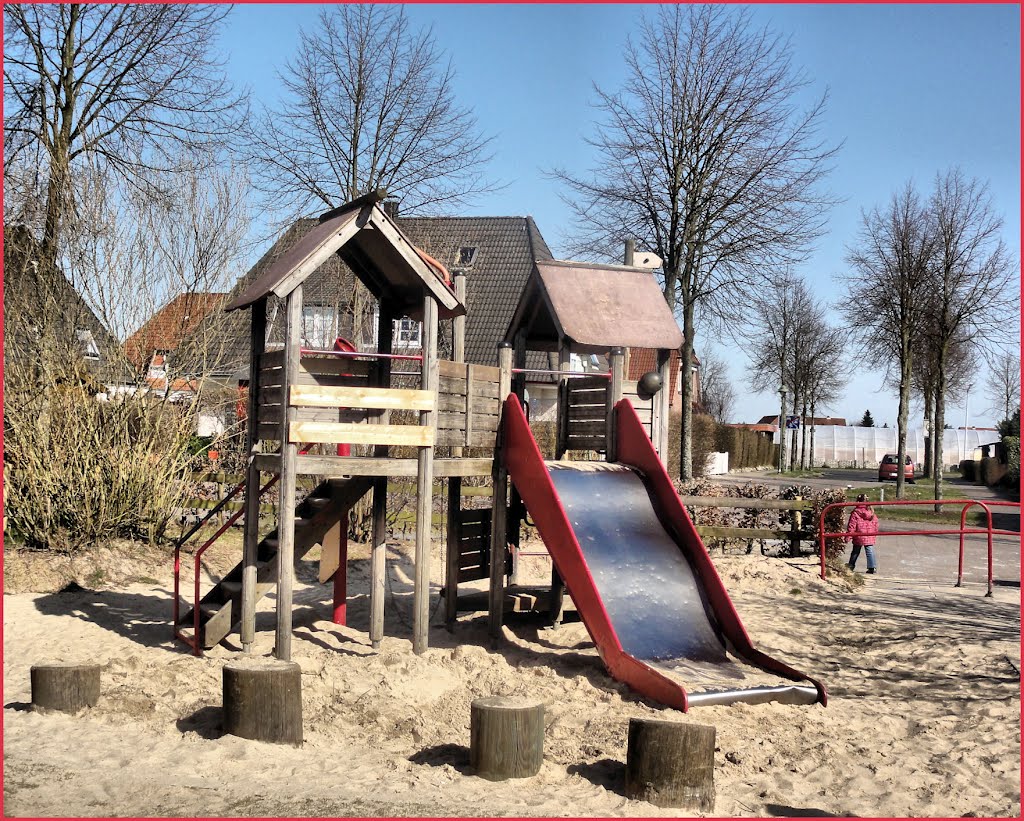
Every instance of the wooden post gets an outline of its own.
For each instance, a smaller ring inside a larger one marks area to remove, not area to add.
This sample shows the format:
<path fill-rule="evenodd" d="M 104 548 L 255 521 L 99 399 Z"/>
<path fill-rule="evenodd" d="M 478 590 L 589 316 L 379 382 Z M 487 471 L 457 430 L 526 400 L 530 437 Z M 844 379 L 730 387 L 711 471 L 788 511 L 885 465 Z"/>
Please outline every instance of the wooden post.
<path fill-rule="evenodd" d="M 450 477 L 448 481 L 446 532 L 445 621 L 448 629 L 453 629 L 457 616 L 458 578 L 459 566 L 459 514 L 461 506 L 461 477 Z M 453 321 L 453 361 L 458 362 L 465 362 L 465 336 L 466 316 L 457 316 Z M 466 439 L 468 443 L 471 431 L 472 397 L 472 366 L 468 366 L 466 370 L 467 387 L 466 394 Z M 466 276 L 464 271 L 455 271 L 454 276 L 455 293 L 458 300 L 465 305 L 466 299 Z M 451 458 L 461 458 L 464 452 L 463 447 L 454 445 L 451 450 Z"/>
<path fill-rule="evenodd" d="M 558 384 L 558 419 L 556 427 L 556 449 L 555 458 L 561 460 L 568 448 L 569 413 L 568 388 L 568 377 L 560 376 Z M 559 370 L 566 373 L 570 368 L 570 348 L 567 342 L 563 338 L 559 347 Z"/>
<path fill-rule="evenodd" d="M 802 510 L 798 507 L 793 509 L 793 515 L 791 524 L 790 553 L 791 558 L 800 556 L 800 539 L 799 532 L 802 528 Z M 797 495 L 795 498 L 796 503 L 802 502 L 802 496 Z"/>
<path fill-rule="evenodd" d="M 657 452 L 663 463 L 667 464 L 669 456 L 668 452 L 670 403 L 671 399 L 671 387 L 670 350 L 659 349 L 657 356 L 657 367 L 661 383 L 661 388 L 652 400 L 652 441 Z"/>
<path fill-rule="evenodd" d="M 259 446 L 258 428 L 259 422 L 259 385 L 260 359 L 265 352 L 267 299 L 263 297 L 251 306 L 250 362 L 247 407 L 246 450 L 247 455 L 245 509 L 244 516 L 242 587 L 240 637 L 244 654 L 251 654 L 255 635 L 255 621 L 257 562 L 257 551 L 259 540 L 259 521 L 261 474 L 255 463 L 255 459 Z"/>
<path fill-rule="evenodd" d="M 295 535 L 294 530 L 297 444 L 289 441 L 291 424 L 295 418 L 295 409 L 288 401 L 290 388 L 297 380 L 300 357 L 302 305 L 302 285 L 300 284 L 287 296 L 281 416 L 281 462 L 278 529 L 279 546 L 277 556 L 277 613 L 275 656 L 280 660 L 289 661 L 291 657 L 291 642 Z"/>
<path fill-rule="evenodd" d="M 370 601 L 371 606 L 370 635 L 372 649 L 379 649 L 383 637 L 385 609 L 384 605 L 385 589 L 387 524 L 386 518 L 387 500 L 387 477 L 380 477 L 373 481 L 372 517 L 371 578 Z M 389 307 L 382 301 L 379 306 L 378 319 L 378 351 L 387 354 L 392 353 L 393 325 L 393 316 Z M 376 366 L 376 381 L 378 387 L 389 387 L 391 371 L 390 359 L 379 359 Z M 375 458 L 385 458 L 388 454 L 388 446 L 379 445 L 374 448 Z M 385 410 L 376 420 L 383 424 L 389 420 L 389 413 Z"/>
<path fill-rule="evenodd" d="M 610 367 L 611 375 L 608 396 L 609 411 L 606 426 L 606 461 L 613 462 L 617 460 L 616 424 L 614 407 L 623 398 L 624 366 L 624 353 L 622 347 L 611 348 L 610 355 Z"/>
<path fill-rule="evenodd" d="M 500 638 L 503 620 L 505 563 L 504 551 L 507 540 L 508 484 L 508 474 L 501 451 L 503 445 L 499 429 L 498 451 L 495 455 L 492 477 L 492 506 L 490 571 L 489 584 L 489 635 L 494 639 Z M 511 391 L 513 349 L 506 343 L 500 343 L 498 353 L 500 374 L 499 379 L 499 397 L 503 403 Z"/>
<path fill-rule="evenodd" d="M 713 812 L 715 799 L 714 772 L 715 727 L 711 726 L 650 718 L 631 718 L 629 722 L 625 780 L 625 794 L 627 798 L 646 801 L 660 807 L 675 807 L 707 813 Z"/>
<path fill-rule="evenodd" d="M 471 705 L 471 730 L 470 763 L 480 777 L 493 781 L 534 776 L 538 773 L 543 762 L 544 730 L 544 707 L 542 702 L 530 699 L 509 697 L 476 698 Z"/>
<path fill-rule="evenodd" d="M 259 657 L 226 662 L 223 668 L 222 681 L 223 727 L 225 732 L 239 737 L 268 742 L 301 745 L 303 737 L 301 686 L 301 667 L 295 662 Z"/>
<path fill-rule="evenodd" d="M 430 550 L 431 546 L 433 465 L 434 447 L 419 447 L 417 485 L 417 524 L 415 558 L 413 651 L 421 655 L 428 648 L 430 576 Z M 424 312 L 422 324 L 422 389 L 436 395 L 439 383 L 439 371 L 437 358 L 438 308 L 434 298 L 428 295 L 424 299 Z M 420 426 L 436 429 L 437 414 L 435 410 L 420 412 Z"/>
<path fill-rule="evenodd" d="M 456 316 L 453 322 L 453 361 L 458 362 L 465 362 L 465 337 L 466 315 Z M 454 282 L 456 298 L 464 305 L 466 301 L 466 276 L 464 271 L 455 271 L 454 276 Z"/>
<path fill-rule="evenodd" d="M 459 573 L 459 547 L 460 531 L 459 516 L 461 504 L 461 478 L 451 476 L 448 480 L 447 509 L 446 577 L 445 584 L 445 622 L 449 630 L 453 629 L 457 616 L 458 579 Z"/>
<path fill-rule="evenodd" d="M 34 665 L 30 668 L 31 702 L 34 710 L 43 711 L 52 710 L 73 713 L 85 708 L 95 706 L 100 695 L 101 668 L 99 664 L 88 664 L 56 662 Z"/>

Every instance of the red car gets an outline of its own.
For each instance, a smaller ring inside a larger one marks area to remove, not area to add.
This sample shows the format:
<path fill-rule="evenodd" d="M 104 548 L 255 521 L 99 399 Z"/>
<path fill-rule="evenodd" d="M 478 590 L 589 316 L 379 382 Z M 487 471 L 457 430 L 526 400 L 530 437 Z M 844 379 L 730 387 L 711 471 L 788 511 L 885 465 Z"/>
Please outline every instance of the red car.
<path fill-rule="evenodd" d="M 890 480 L 894 481 L 897 479 L 898 461 L 898 454 L 885 454 L 879 465 L 878 472 L 878 482 Z M 907 482 L 913 484 L 915 481 L 914 474 L 915 466 L 909 454 L 905 459 L 904 470 L 904 477 Z"/>

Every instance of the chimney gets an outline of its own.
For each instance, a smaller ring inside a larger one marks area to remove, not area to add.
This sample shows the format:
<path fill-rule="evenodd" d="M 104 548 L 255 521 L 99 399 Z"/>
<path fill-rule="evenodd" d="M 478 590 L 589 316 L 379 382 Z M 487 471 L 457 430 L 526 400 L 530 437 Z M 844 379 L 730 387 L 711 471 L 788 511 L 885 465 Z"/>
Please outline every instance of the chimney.
<path fill-rule="evenodd" d="M 386 198 L 381 203 L 381 207 L 387 216 L 392 219 L 398 219 L 399 200 L 395 198 Z"/>

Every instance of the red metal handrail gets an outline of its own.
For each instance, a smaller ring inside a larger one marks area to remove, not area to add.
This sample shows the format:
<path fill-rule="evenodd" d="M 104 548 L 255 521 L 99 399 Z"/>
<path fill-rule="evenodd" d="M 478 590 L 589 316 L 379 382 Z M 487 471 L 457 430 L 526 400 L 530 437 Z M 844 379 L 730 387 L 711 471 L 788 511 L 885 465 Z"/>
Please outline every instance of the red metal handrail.
<path fill-rule="evenodd" d="M 190 530 L 175 543 L 174 562 L 174 595 L 172 628 L 174 637 L 191 647 L 195 656 L 202 656 L 202 649 L 199 642 L 200 610 L 200 566 L 202 555 L 234 524 L 244 515 L 244 507 L 231 516 L 194 554 L 193 639 L 189 639 L 180 632 L 178 624 L 180 612 L 180 552 L 185 543 L 247 485 L 244 479 L 223 497 L 217 505 Z M 259 491 L 259 498 L 279 480 L 280 474 L 274 475 Z M 300 454 L 307 454 L 312 445 L 304 444 L 299 449 Z"/>
<path fill-rule="evenodd" d="M 333 350 L 307 349 L 303 348 L 299 350 L 301 355 L 327 355 L 335 357 L 348 358 L 365 358 L 395 360 L 410 361 L 422 361 L 422 355 L 398 354 L 388 354 L 372 352 L 345 351 Z"/>
<path fill-rule="evenodd" d="M 819 516 L 820 575 L 823 580 L 826 576 L 825 553 L 825 539 L 861 535 L 851 532 L 825 532 L 825 516 L 831 509 L 861 505 L 870 507 L 885 506 L 964 505 L 964 509 L 976 505 L 980 506 L 986 511 L 987 529 L 965 528 L 962 510 L 962 523 L 959 529 L 887 531 L 873 534 L 879 536 L 923 535 L 947 535 L 958 534 L 961 538 L 961 551 L 963 534 L 987 534 L 988 552 L 988 587 L 986 596 L 992 596 L 993 580 L 993 559 L 992 536 L 996 532 L 992 525 L 992 513 L 988 503 L 979 500 L 960 499 L 956 500 L 901 500 L 886 502 L 853 502 L 833 503 L 825 506 Z M 997 531 L 1001 534 L 1017 535 L 1010 531 Z"/>
<path fill-rule="evenodd" d="M 590 376 L 611 379 L 611 372 L 566 371 L 549 369 L 513 368 L 512 374 L 540 374 L 579 377 L 585 377 Z"/>
<path fill-rule="evenodd" d="M 963 506 L 961 513 L 961 529 L 958 560 L 958 573 L 956 587 L 962 587 L 964 555 L 964 533 L 967 512 L 971 506 L 982 503 L 976 500 Z M 1021 508 L 1019 503 L 995 500 L 991 500 L 983 504 L 987 507 L 997 506 Z M 996 529 L 992 529 L 990 533 L 998 535 L 1019 535 L 1020 532 Z M 990 566 L 989 573 L 991 579 L 992 571 Z M 990 564 L 992 559 L 990 551 L 989 558 Z"/>

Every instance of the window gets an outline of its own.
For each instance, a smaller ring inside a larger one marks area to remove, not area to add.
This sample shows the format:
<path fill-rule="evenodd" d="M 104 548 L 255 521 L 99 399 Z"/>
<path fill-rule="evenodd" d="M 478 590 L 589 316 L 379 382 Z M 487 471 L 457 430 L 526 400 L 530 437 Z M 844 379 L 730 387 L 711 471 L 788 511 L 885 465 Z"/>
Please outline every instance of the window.
<path fill-rule="evenodd" d="M 338 335 L 339 319 L 337 309 L 332 306 L 310 305 L 303 307 L 301 336 L 303 347 L 325 350 L 331 348 L 335 339 Z"/>
<path fill-rule="evenodd" d="M 419 347 L 421 344 L 421 323 L 413 320 L 406 317 L 394 322 L 394 342 L 396 347 Z"/>
<path fill-rule="evenodd" d="M 83 357 L 89 360 L 99 361 L 100 356 L 99 349 L 95 342 L 92 332 L 85 329 L 76 329 L 76 335 L 79 345 L 79 349 Z"/>
<path fill-rule="evenodd" d="M 477 247 L 461 247 L 459 251 L 459 265 L 471 265 L 474 263 L 477 252 Z"/>

